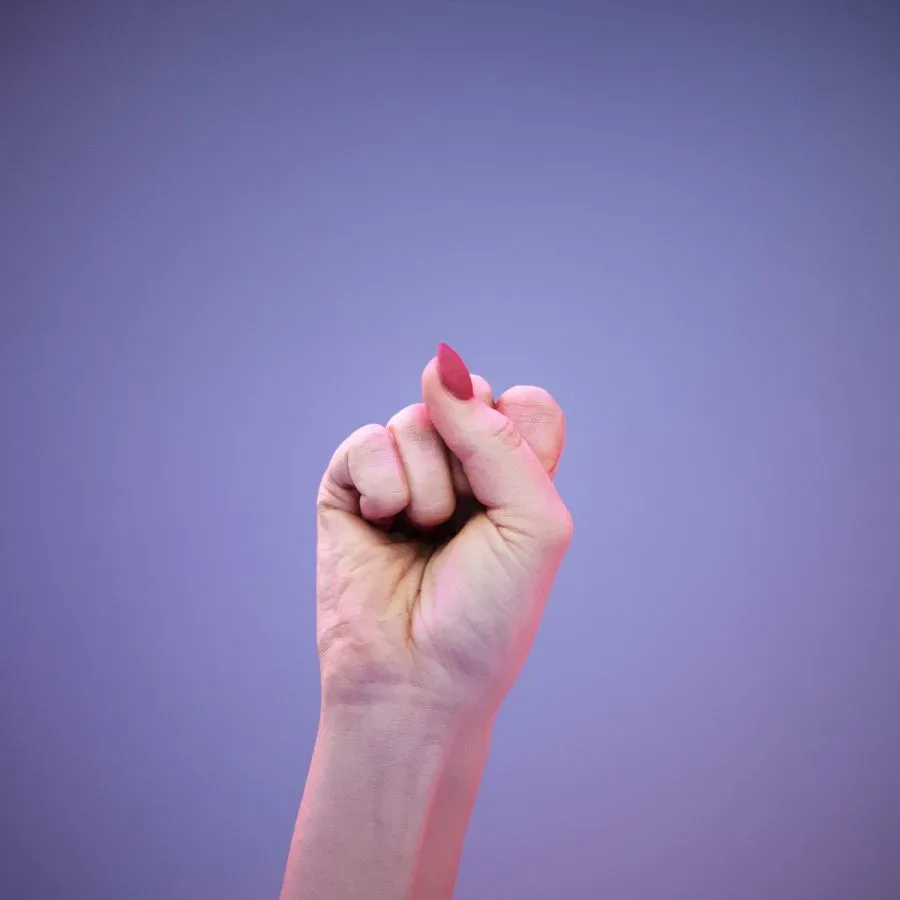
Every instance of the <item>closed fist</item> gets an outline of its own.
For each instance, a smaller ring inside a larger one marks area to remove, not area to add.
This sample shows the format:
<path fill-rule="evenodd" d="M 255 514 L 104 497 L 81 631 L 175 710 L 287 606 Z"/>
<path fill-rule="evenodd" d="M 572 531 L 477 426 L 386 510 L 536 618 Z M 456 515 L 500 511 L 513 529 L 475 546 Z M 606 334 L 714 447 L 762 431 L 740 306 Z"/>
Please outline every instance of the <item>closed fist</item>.
<path fill-rule="evenodd" d="M 469 373 L 459 356 L 444 344 L 422 374 L 422 401 L 402 409 L 385 425 L 368 425 L 351 434 L 334 453 L 318 492 L 317 626 L 324 704 L 374 704 L 409 709 L 411 704 L 446 714 L 494 712 L 510 688 L 529 652 L 550 587 L 573 534 L 572 518 L 551 481 L 564 443 L 564 417 L 549 393 L 537 387 L 513 387 L 494 402 L 489 384 Z"/>

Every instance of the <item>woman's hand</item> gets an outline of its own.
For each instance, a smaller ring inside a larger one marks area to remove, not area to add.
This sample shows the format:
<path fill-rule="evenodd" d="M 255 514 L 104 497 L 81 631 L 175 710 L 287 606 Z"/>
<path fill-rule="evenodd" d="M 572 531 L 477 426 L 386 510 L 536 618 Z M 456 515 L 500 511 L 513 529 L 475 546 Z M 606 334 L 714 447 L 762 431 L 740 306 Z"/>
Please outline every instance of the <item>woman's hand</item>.
<path fill-rule="evenodd" d="M 449 900 L 453 892 L 464 837 L 490 742 L 494 715 L 529 651 L 550 586 L 572 535 L 572 519 L 550 481 L 563 447 L 563 413 L 546 392 L 535 387 L 513 387 L 494 404 L 488 384 L 471 376 L 458 356 L 443 344 L 422 375 L 423 402 L 403 409 L 386 426 L 370 425 L 356 431 L 337 449 L 322 481 L 318 495 L 317 627 L 323 686 L 320 723 L 286 869 L 282 900 L 390 898 L 400 900 Z"/>
<path fill-rule="evenodd" d="M 562 412 L 548 393 L 537 387 L 513 387 L 494 403 L 486 381 L 470 374 L 454 350 L 442 344 L 422 375 L 423 402 L 404 408 L 385 425 L 368 425 L 354 432 L 336 451 L 321 483 L 318 497 L 317 632 L 323 683 L 323 706 L 371 706 L 428 711 L 451 716 L 479 714 L 491 717 L 513 683 L 529 651 L 552 582 L 572 536 L 572 518 L 551 482 L 565 440 Z"/>

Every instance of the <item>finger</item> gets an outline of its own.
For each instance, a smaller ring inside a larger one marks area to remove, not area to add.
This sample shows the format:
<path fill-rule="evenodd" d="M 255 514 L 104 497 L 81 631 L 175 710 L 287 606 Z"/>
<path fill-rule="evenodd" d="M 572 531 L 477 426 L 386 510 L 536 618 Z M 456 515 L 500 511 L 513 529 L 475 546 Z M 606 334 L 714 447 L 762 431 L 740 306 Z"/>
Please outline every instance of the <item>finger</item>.
<path fill-rule="evenodd" d="M 448 451 L 446 451 L 450 461 L 450 468 L 453 486 L 457 496 L 472 496 L 472 490 L 462 465 L 457 457 Z M 493 406 L 493 394 L 490 384 L 480 376 L 472 373 L 471 377 L 475 396 L 488 406 Z"/>
<path fill-rule="evenodd" d="M 404 471 L 409 490 L 409 503 L 406 509 L 406 516 L 412 524 L 422 528 L 429 528 L 447 521 L 454 512 L 456 501 L 448 456 L 445 446 L 430 422 L 424 403 L 417 403 L 409 406 L 395 414 L 389 421 L 387 427 L 393 437 Z"/>
<path fill-rule="evenodd" d="M 558 466 L 565 440 L 565 422 L 563 412 L 552 396 L 543 388 L 532 386 L 516 386 L 509 389 L 494 403 L 492 391 L 487 381 L 479 376 L 471 374 L 475 396 L 488 405 L 493 405 L 513 422 L 523 439 L 533 450 L 547 473 L 552 477 Z M 461 464 L 457 458 L 450 454 L 453 483 L 458 495 L 471 495 L 471 490 Z"/>
<path fill-rule="evenodd" d="M 380 425 L 366 425 L 354 432 L 341 444 L 333 456 L 320 485 L 318 500 L 319 507 L 359 515 L 373 523 L 388 519 L 403 510 L 409 502 L 409 488 L 404 471 L 388 429 Z"/>
<path fill-rule="evenodd" d="M 512 421 L 520 435 L 535 453 L 548 475 L 553 476 L 558 466 L 565 441 L 565 420 L 562 410 L 551 395 L 543 388 L 532 386 L 515 386 L 506 391 L 496 402 L 495 408 Z"/>
<path fill-rule="evenodd" d="M 395 415 L 388 423 L 401 457 L 410 487 L 410 505 L 406 511 L 411 520 L 421 528 L 445 522 L 453 513 L 454 498 L 448 495 L 435 470 L 440 468 L 435 462 L 437 452 L 448 458 L 453 493 L 463 496 L 471 496 L 471 488 L 460 461 L 447 450 L 443 442 L 434 430 L 424 404 L 413 404 Z M 491 386 L 484 378 L 473 373 L 471 377 L 475 396 L 488 405 L 493 405 L 515 424 L 524 441 L 530 445 L 547 473 L 552 476 L 556 469 L 563 449 L 565 433 L 563 412 L 551 395 L 543 388 L 532 386 L 516 386 L 509 389 L 494 404 Z M 432 483 L 428 485 L 424 474 L 434 472 Z"/>
<path fill-rule="evenodd" d="M 487 405 L 475 396 L 471 378 L 464 363 L 450 347 L 440 344 L 437 356 L 426 366 L 422 379 L 423 396 L 433 425 L 451 452 L 459 458 L 476 499 L 484 506 L 495 525 L 507 527 L 540 543 L 566 541 L 571 537 L 571 519 L 538 457 L 524 440 L 513 422 L 500 411 Z"/>

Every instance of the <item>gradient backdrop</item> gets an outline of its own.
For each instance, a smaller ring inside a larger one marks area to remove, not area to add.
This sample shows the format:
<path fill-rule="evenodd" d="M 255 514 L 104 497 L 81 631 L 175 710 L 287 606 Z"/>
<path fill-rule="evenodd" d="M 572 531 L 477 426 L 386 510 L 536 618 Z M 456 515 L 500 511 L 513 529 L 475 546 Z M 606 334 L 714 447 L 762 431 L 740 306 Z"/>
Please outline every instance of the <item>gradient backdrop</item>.
<path fill-rule="evenodd" d="M 275 897 L 317 724 L 318 676 L 314 645 L 314 496 L 331 449 L 350 431 L 418 399 L 419 375 L 439 340 L 449 341 L 499 392 L 515 382 L 545 385 L 568 412 L 568 446 L 558 478 L 578 528 L 532 657 L 501 715 L 456 891 L 461 900 L 887 900 L 900 897 L 900 14 L 895 4 L 480 2 L 469 0 L 55 4 L 22 1 L 0 12 L 0 589 L 0 786 L 0 896 L 5 900 L 258 900 Z"/>

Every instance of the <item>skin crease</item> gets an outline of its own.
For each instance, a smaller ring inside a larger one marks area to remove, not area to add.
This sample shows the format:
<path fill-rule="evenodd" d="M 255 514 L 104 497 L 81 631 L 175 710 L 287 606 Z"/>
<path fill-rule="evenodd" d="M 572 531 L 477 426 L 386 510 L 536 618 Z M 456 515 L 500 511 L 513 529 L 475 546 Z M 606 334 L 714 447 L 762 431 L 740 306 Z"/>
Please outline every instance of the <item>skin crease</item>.
<path fill-rule="evenodd" d="M 572 537 L 572 518 L 551 482 L 564 442 L 564 417 L 552 397 L 540 388 L 518 386 L 494 401 L 489 384 L 469 372 L 456 353 L 443 344 L 422 373 L 423 402 L 402 409 L 385 426 L 369 425 L 357 430 L 338 447 L 323 477 L 318 498 L 317 635 L 322 681 L 322 706 L 319 731 L 287 864 L 281 900 L 383 898 L 447 900 L 452 896 L 463 840 L 489 745 L 494 716 L 527 658 L 552 582 Z"/>

